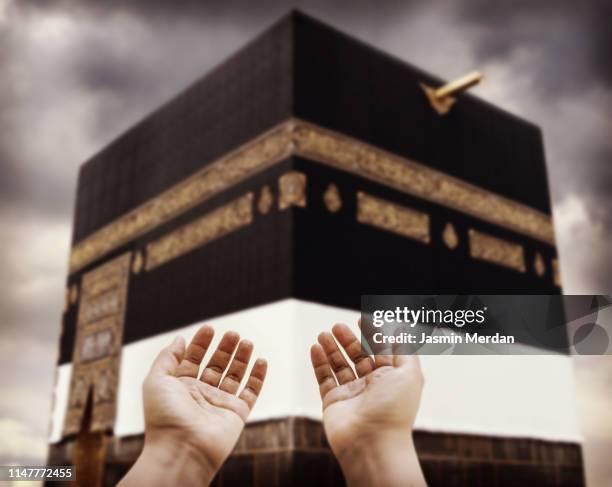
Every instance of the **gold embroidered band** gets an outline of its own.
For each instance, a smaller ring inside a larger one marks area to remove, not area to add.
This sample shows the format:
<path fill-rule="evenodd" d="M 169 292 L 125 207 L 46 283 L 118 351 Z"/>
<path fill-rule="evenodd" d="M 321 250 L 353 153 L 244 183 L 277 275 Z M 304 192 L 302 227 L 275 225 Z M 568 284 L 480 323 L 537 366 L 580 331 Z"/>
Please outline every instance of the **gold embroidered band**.
<path fill-rule="evenodd" d="M 548 243 L 554 245 L 554 235 L 551 217 L 530 207 L 493 193 L 423 165 L 392 154 L 346 136 L 303 122 L 297 122 L 293 133 L 297 154 L 380 183 L 422 198 L 460 211 Z"/>
<path fill-rule="evenodd" d="M 519 272 L 525 272 L 525 268 L 524 251 L 522 245 L 514 243 L 471 229 L 469 231 L 469 244 L 471 257 L 490 262 L 513 269 Z"/>
<path fill-rule="evenodd" d="M 362 192 L 358 192 L 357 197 L 357 220 L 362 223 L 368 224 L 388 231 L 426 243 L 430 243 L 430 237 L 429 216 L 424 213 L 377 198 Z"/>
<path fill-rule="evenodd" d="M 401 191 L 448 207 L 550 244 L 554 245 L 553 225 L 550 216 L 532 208 L 405 158 L 397 156 L 350 137 L 298 120 L 290 119 L 222 158 L 206 166 L 187 179 L 103 227 L 74 246 L 70 258 L 70 273 L 74 272 L 134 238 L 170 220 L 192 207 L 295 154 L 380 183 Z"/>
<path fill-rule="evenodd" d="M 253 219 L 253 192 L 247 194 L 191 222 L 147 245 L 146 260 L 146 271 L 151 270 L 173 259 L 251 223 Z"/>

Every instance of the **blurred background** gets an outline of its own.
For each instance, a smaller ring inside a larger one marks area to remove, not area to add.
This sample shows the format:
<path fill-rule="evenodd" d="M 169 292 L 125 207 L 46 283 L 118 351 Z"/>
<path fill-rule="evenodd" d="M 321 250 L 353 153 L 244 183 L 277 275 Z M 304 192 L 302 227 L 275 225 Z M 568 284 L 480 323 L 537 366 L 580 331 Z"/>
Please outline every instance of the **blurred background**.
<path fill-rule="evenodd" d="M 0 369 L 0 464 L 42 464 L 45 460 L 51 396 L 65 286 L 77 172 L 79 165 L 126 129 L 195 80 L 295 6 L 414 65 L 448 79 L 478 68 L 487 78 L 473 93 L 543 127 L 564 292 L 612 294 L 612 62 L 610 58 L 612 3 L 605 1 L 428 1 L 251 1 L 227 0 L 223 2 L 142 0 L 138 1 L 0 0 L 0 229 Z M 612 484 L 612 407 L 612 357 L 576 357 L 576 399 L 583 431 L 587 481 L 592 487 Z"/>

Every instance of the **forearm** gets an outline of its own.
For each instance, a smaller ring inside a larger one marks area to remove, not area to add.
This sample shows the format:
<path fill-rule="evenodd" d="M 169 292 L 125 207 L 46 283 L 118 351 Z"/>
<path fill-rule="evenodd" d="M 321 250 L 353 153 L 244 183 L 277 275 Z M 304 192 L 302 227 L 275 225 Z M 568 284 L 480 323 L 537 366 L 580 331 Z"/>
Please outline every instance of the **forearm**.
<path fill-rule="evenodd" d="M 363 439 L 355 442 L 348 451 L 343 452 L 338 459 L 340 463 L 348 487 L 375 486 L 385 486 L 420 487 L 426 485 L 410 432 L 390 432 L 385 434 Z"/>
<path fill-rule="evenodd" d="M 162 486 L 175 485 L 200 487 L 210 485 L 216 472 L 212 466 L 188 445 L 175 442 L 158 440 L 152 441 L 145 441 L 145 446 L 137 461 L 118 485 L 122 487 Z"/>

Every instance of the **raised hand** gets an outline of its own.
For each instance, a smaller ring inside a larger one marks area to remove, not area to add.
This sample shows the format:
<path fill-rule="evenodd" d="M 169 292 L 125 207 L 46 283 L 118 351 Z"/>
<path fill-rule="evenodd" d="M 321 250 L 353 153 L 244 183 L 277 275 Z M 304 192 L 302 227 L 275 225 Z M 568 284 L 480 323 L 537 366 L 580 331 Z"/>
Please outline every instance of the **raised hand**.
<path fill-rule="evenodd" d="M 323 405 L 323 422 L 328 441 L 341 466 L 349 485 L 425 485 L 412 440 L 412 429 L 418 408 L 424 381 L 417 356 L 411 355 L 378 355 L 371 357 L 363 352 L 360 342 L 347 325 L 339 324 L 333 327 L 332 334 L 324 332 L 319 335 L 318 343 L 311 347 L 311 361 L 318 382 Z M 348 363 L 337 344 L 341 345 L 352 364 Z"/>
<path fill-rule="evenodd" d="M 186 350 L 183 338 L 178 338 L 157 357 L 143 385 L 143 393 L 145 420 L 145 448 L 136 465 L 123 481 L 127 484 L 133 479 L 143 480 L 143 469 L 154 469 L 155 464 L 165 464 L 172 466 L 183 463 L 178 479 L 185 484 L 204 485 L 212 479 L 234 447 L 244 426 L 246 420 L 261 390 L 265 378 L 267 367 L 265 360 L 256 359 L 245 387 L 237 394 L 251 358 L 253 347 L 252 342 L 241 340 L 237 332 L 226 332 L 200 376 L 199 367 L 212 341 L 214 330 L 209 326 L 204 326 L 198 330 Z M 160 477 L 152 479 L 147 479 L 163 483 Z"/>

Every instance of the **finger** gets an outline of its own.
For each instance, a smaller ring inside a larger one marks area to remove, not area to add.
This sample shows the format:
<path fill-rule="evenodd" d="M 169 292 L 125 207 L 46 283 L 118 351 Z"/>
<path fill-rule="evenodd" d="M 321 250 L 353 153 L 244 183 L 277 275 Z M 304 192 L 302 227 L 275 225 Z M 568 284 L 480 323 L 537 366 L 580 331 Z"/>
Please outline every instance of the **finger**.
<path fill-rule="evenodd" d="M 326 355 L 327 355 L 327 359 L 340 385 L 355 379 L 356 377 L 352 369 L 349 365 L 333 337 L 329 332 L 323 332 L 318 336 L 318 340 Z"/>
<path fill-rule="evenodd" d="M 374 357 L 375 368 L 386 366 L 393 366 L 393 344 L 385 343 L 378 349 Z"/>
<path fill-rule="evenodd" d="M 267 363 L 265 359 L 258 358 L 255 362 L 252 369 L 246 384 L 239 397 L 241 399 L 246 403 L 250 410 L 252 409 L 261 391 L 267 372 Z"/>
<path fill-rule="evenodd" d="M 227 367 L 240 339 L 239 334 L 233 331 L 228 331 L 223 336 L 218 346 L 203 372 L 201 378 L 202 381 L 212 386 L 218 386 L 222 377 L 223 373 Z"/>
<path fill-rule="evenodd" d="M 391 360 L 390 366 L 399 367 L 403 364 L 407 364 L 415 361 L 406 359 L 414 355 L 417 350 L 413 344 L 407 343 L 402 343 L 399 339 L 387 346 L 384 352 L 386 354 L 386 360 Z M 393 337 L 400 337 L 402 332 L 402 327 L 396 327 L 393 331 Z"/>
<path fill-rule="evenodd" d="M 360 341 L 346 324 L 336 324 L 332 329 L 332 333 L 336 339 L 344 349 L 348 356 L 355 365 L 355 370 L 359 378 L 366 375 L 374 370 L 374 363 L 370 356 L 363 351 Z"/>
<path fill-rule="evenodd" d="M 197 331 L 187 349 L 183 358 L 176 371 L 176 376 L 179 377 L 185 376 L 197 378 L 201 362 L 214 336 L 214 329 L 206 324 Z"/>
<path fill-rule="evenodd" d="M 357 321 L 361 332 L 365 347 L 373 356 L 374 368 L 392 365 L 392 350 L 390 345 L 385 344 L 381 346 L 373 342 L 373 335 L 378 331 L 372 325 L 370 320 L 366 318 L 365 322 L 361 318 Z"/>
<path fill-rule="evenodd" d="M 238 390 L 247 368 L 252 354 L 253 348 L 252 342 L 244 340 L 239 343 L 238 348 L 230 365 L 228 370 L 219 387 L 222 390 L 231 394 L 235 394 Z"/>
<path fill-rule="evenodd" d="M 366 334 L 366 332 L 364 332 L 364 327 L 362 327 L 362 320 L 363 319 L 359 318 L 357 324 L 358 327 L 360 331 L 362 342 L 362 348 L 367 355 L 373 356 L 374 354 L 372 350 L 371 346 L 368 340 L 371 335 Z"/>
<path fill-rule="evenodd" d="M 178 335 L 170 345 L 162 349 L 154 361 L 150 370 L 150 374 L 169 375 L 174 374 L 185 352 L 185 342 L 183 338 Z"/>
<path fill-rule="evenodd" d="M 337 383 L 326 355 L 323 349 L 319 344 L 316 344 L 311 347 L 311 360 L 313 368 L 319 387 L 321 398 L 323 399 L 328 392 L 336 387 Z"/>
<path fill-rule="evenodd" d="M 376 368 L 376 361 L 374 360 L 376 353 L 380 354 L 380 345 L 379 345 L 373 341 L 374 334 L 378 332 L 378 330 L 372 326 L 371 320 L 365 319 L 365 323 L 360 317 L 357 321 L 357 325 L 361 334 L 361 343 L 363 351 L 371 357 L 373 357 L 374 363 L 374 368 Z"/>

